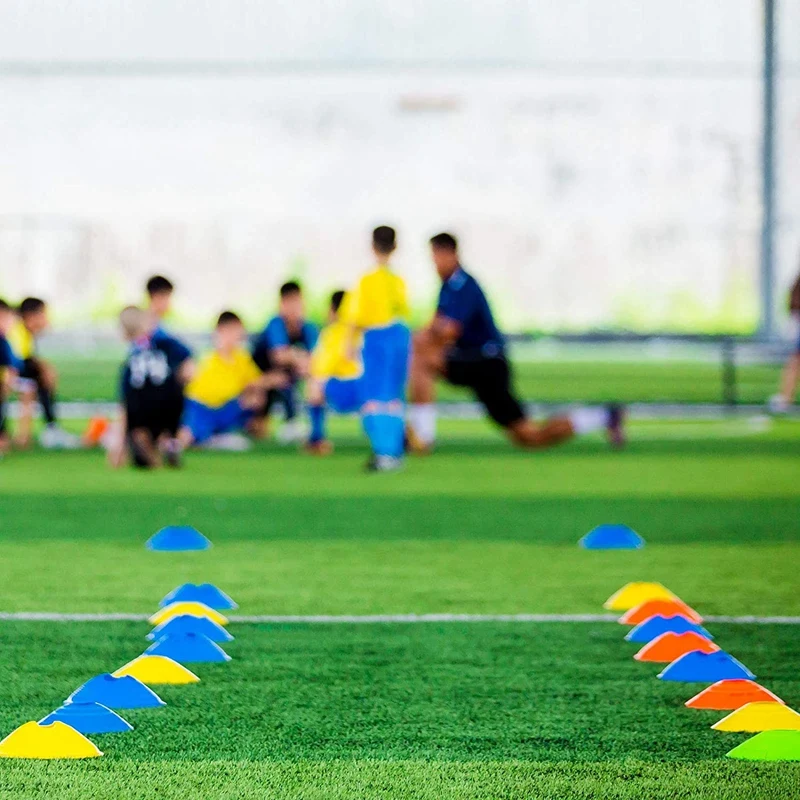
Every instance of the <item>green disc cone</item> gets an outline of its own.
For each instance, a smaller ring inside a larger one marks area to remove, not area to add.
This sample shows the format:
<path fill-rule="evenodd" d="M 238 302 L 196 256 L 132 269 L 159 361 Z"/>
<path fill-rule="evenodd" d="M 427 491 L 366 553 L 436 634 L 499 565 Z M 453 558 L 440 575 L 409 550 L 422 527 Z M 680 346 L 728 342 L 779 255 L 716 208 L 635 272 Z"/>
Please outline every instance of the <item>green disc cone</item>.
<path fill-rule="evenodd" d="M 727 753 L 727 757 L 744 760 L 763 761 L 800 761 L 800 730 L 772 730 L 762 732 L 748 739 Z"/>

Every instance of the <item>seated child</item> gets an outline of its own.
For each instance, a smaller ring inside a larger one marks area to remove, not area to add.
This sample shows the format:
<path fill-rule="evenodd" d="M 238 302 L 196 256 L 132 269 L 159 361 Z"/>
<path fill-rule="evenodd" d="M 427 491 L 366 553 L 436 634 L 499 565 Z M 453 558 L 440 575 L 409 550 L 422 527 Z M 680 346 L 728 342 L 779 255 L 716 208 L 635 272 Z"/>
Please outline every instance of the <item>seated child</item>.
<path fill-rule="evenodd" d="M 338 413 L 344 414 L 358 412 L 362 404 L 361 387 L 362 366 L 353 354 L 352 332 L 350 326 L 339 320 L 339 311 L 346 293 L 340 289 L 331 295 L 327 326 L 322 331 L 311 356 L 310 375 L 306 387 L 307 403 L 311 424 L 311 432 L 306 447 L 307 452 L 324 456 L 332 451 L 332 446 L 326 437 L 325 424 L 325 412 L 326 406 Z"/>
<path fill-rule="evenodd" d="M 184 447 L 192 444 L 212 446 L 218 449 L 241 450 L 249 448 L 251 442 L 241 434 L 255 412 L 264 408 L 267 390 L 286 386 L 286 375 L 277 371 L 261 372 L 245 348 L 246 332 L 241 319 L 233 311 L 224 311 L 218 319 L 214 334 L 214 350 L 201 359 L 194 376 L 187 386 L 180 440 Z"/>
<path fill-rule="evenodd" d="M 16 358 L 8 341 L 7 337 L 14 323 L 14 317 L 13 310 L 7 302 L 0 298 L 0 459 L 8 452 L 10 446 L 6 416 L 6 408 L 8 397 L 17 378 L 21 364 Z"/>
<path fill-rule="evenodd" d="M 143 468 L 155 468 L 162 464 L 162 455 L 170 466 L 179 466 L 179 448 L 176 440 L 183 406 L 183 389 L 191 364 L 191 353 L 182 343 L 163 333 L 156 336 L 152 319 L 145 310 L 130 305 L 120 313 L 120 322 L 124 338 L 131 344 L 122 368 L 120 389 L 122 412 L 119 435 L 110 443 L 109 458 L 112 466 L 121 466 L 128 452 L 133 465 Z"/>

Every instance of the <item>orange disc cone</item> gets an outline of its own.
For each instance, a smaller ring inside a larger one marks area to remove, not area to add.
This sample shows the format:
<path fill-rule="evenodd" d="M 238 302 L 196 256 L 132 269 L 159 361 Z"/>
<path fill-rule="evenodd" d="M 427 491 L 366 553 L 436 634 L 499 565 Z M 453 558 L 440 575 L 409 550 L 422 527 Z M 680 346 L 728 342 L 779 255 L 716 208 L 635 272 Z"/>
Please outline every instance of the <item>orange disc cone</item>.
<path fill-rule="evenodd" d="M 724 679 L 716 682 L 687 701 L 684 706 L 691 708 L 710 710 L 734 710 L 752 702 L 771 702 L 784 703 L 781 699 L 755 681 L 743 679 Z"/>
<path fill-rule="evenodd" d="M 694 631 L 684 632 L 685 633 L 666 632 L 662 634 L 643 646 L 634 656 L 637 661 L 663 663 L 669 663 L 691 651 L 699 650 L 705 653 L 709 653 L 719 650 L 719 646 Z"/>
<path fill-rule="evenodd" d="M 703 621 L 702 617 L 693 609 L 681 601 L 677 600 L 655 600 L 647 601 L 629 610 L 618 620 L 620 624 L 629 625 L 636 625 L 654 616 L 659 615 L 666 617 L 681 614 L 699 625 Z"/>
<path fill-rule="evenodd" d="M 91 446 L 97 446 L 101 441 L 103 437 L 109 429 L 110 423 L 108 419 L 101 417 L 93 417 L 89 422 L 83 437 L 84 445 Z"/>

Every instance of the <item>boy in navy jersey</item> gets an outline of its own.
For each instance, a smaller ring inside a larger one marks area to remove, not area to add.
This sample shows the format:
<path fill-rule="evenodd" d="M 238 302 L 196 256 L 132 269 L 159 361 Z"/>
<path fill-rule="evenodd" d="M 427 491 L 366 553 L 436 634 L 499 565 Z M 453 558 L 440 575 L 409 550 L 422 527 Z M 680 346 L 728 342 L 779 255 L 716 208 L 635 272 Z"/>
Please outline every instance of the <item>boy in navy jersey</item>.
<path fill-rule="evenodd" d="M 121 311 L 120 321 L 125 338 L 131 345 L 121 372 L 120 397 L 123 409 L 122 429 L 125 437 L 120 437 L 111 454 L 112 463 L 117 466 L 123 462 L 126 449 L 136 467 L 151 468 L 161 466 L 162 455 L 171 466 L 177 466 L 179 451 L 176 439 L 183 408 L 183 388 L 191 368 L 191 353 L 183 344 L 162 331 L 155 336 L 150 317 L 142 308 L 130 306 Z"/>

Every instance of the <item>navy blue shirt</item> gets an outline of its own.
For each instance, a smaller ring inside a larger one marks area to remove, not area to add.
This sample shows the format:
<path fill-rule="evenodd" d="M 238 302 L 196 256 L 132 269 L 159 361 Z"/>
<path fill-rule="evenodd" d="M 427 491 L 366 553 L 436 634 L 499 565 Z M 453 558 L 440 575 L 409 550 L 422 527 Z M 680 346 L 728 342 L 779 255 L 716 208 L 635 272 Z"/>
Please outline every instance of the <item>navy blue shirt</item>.
<path fill-rule="evenodd" d="M 478 350 L 489 356 L 501 354 L 504 349 L 503 337 L 496 325 L 487 300 L 478 282 L 460 267 L 442 284 L 436 313 L 461 324 L 461 334 L 454 346 L 459 350 Z"/>
<path fill-rule="evenodd" d="M 4 336 L 0 335 L 0 368 L 10 367 L 18 371 L 21 369 L 22 365 L 15 355 L 8 340 Z"/>
<path fill-rule="evenodd" d="M 318 333 L 316 326 L 308 321 L 304 322 L 298 335 L 291 335 L 284 320 L 281 316 L 277 315 L 272 318 L 259 336 L 256 344 L 264 347 L 268 350 L 275 348 L 287 346 L 301 346 L 310 352 L 316 344 Z"/>
<path fill-rule="evenodd" d="M 132 343 L 122 370 L 120 387 L 122 400 L 127 404 L 139 393 L 181 393 L 182 389 L 179 383 L 177 373 L 179 368 L 191 355 L 189 348 L 163 331 L 159 331 L 151 337 L 142 339 Z"/>

